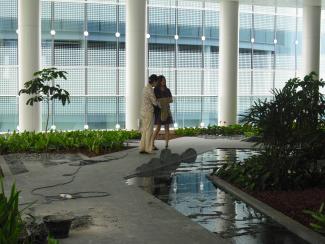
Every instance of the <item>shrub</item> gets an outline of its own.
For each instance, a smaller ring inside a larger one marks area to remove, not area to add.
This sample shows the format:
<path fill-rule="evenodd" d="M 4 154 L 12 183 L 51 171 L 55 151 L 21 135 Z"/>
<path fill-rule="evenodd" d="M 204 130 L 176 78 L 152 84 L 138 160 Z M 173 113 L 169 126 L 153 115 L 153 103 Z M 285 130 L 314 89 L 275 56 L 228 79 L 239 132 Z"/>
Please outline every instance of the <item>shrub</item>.
<path fill-rule="evenodd" d="M 196 127 L 192 128 L 180 128 L 174 131 L 177 136 L 188 136 L 209 135 L 216 135 L 227 136 L 240 135 L 244 135 L 249 137 L 254 135 L 258 135 L 259 131 L 254 127 L 250 125 L 241 125 L 238 124 L 234 125 L 226 126 L 210 125 L 206 128 L 200 128 Z"/>
<path fill-rule="evenodd" d="M 42 133 L 28 132 L 8 134 L 0 136 L 0 154 L 10 153 L 33 152 L 59 151 L 62 150 L 86 150 L 93 153 L 99 153 L 105 151 L 118 150 L 124 147 L 124 144 L 127 140 L 132 139 L 139 138 L 140 133 L 133 131 L 98 131 L 87 130 L 83 131 L 73 131 L 67 132 L 51 131 L 48 133 Z"/>
<path fill-rule="evenodd" d="M 59 244 L 59 241 L 50 237 L 48 237 L 48 244 Z"/>
<path fill-rule="evenodd" d="M 314 219 L 315 223 L 310 223 L 310 225 L 314 230 L 323 234 L 325 234 L 325 218 L 324 203 L 322 203 L 318 211 L 305 210 L 304 212 L 308 214 Z"/>
<path fill-rule="evenodd" d="M 324 158 L 325 154 L 323 149 L 325 142 L 325 135 L 323 127 L 325 123 L 325 105 L 324 96 L 319 92 L 320 88 L 325 86 L 325 81 L 316 79 L 316 74 L 312 72 L 301 80 L 298 78 L 290 79 L 286 84 L 282 90 L 273 90 L 274 99 L 270 101 L 264 101 L 258 100 L 243 117 L 242 121 L 247 126 L 251 126 L 258 129 L 263 145 L 263 149 L 260 155 L 244 161 L 241 165 L 241 169 L 238 169 L 237 165 L 231 164 L 226 165 L 217 171 L 217 175 L 236 183 L 240 184 L 242 187 L 256 190 L 273 189 L 284 189 L 303 188 L 311 186 L 317 186 L 325 185 L 325 169 L 318 166 L 318 160 Z M 240 178 L 245 178 L 248 182 L 242 182 Z M 257 173 L 259 176 L 252 176 Z M 233 177 L 234 174 L 239 178 Z M 253 177 L 247 177 L 248 174 Z"/>
<path fill-rule="evenodd" d="M 178 136 L 197 136 L 202 133 L 201 132 L 202 129 L 200 128 L 195 128 L 189 127 L 191 128 L 177 128 L 179 129 L 175 130 L 175 134 Z"/>
<path fill-rule="evenodd" d="M 11 191 L 9 198 L 5 195 L 2 179 L 0 179 L 1 183 L 0 202 L 0 243 L 13 244 L 17 244 L 19 239 L 20 235 L 24 229 L 24 225 L 21 218 L 21 213 L 18 208 L 19 196 L 19 192 L 16 191 L 15 184 L 12 186 Z"/>

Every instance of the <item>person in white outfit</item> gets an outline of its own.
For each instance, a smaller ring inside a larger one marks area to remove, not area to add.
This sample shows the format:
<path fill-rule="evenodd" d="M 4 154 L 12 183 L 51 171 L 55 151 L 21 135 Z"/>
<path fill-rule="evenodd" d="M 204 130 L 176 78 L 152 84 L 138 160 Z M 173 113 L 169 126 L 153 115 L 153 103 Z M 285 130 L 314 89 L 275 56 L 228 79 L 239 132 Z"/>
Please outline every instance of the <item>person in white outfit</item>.
<path fill-rule="evenodd" d="M 141 134 L 140 149 L 140 153 L 145 153 L 149 154 L 152 153 L 153 147 L 153 143 L 154 113 L 154 106 L 158 106 L 157 100 L 154 94 L 154 92 L 153 88 L 157 85 L 158 79 L 157 75 L 153 74 L 149 78 L 148 84 L 144 87 L 143 92 L 141 111 L 141 120 L 140 124 Z"/>

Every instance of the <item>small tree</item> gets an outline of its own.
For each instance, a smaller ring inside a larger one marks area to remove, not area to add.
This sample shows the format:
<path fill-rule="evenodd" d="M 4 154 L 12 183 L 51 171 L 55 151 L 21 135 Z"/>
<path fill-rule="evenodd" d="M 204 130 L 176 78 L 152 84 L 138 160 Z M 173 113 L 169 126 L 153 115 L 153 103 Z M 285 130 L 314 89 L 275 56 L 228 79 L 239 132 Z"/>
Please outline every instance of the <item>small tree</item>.
<path fill-rule="evenodd" d="M 45 100 L 47 104 L 47 110 L 46 133 L 47 131 L 50 113 L 50 101 L 55 100 L 55 99 L 61 101 L 63 106 L 67 103 L 66 102 L 70 103 L 70 97 L 69 92 L 63 89 L 57 83 L 55 86 L 49 85 L 50 82 L 55 80 L 59 78 L 62 79 L 67 80 L 66 76 L 67 72 L 63 71 L 60 71 L 55 68 L 46 68 L 41 70 L 34 73 L 34 78 L 32 80 L 28 81 L 24 84 L 25 89 L 21 89 L 18 94 L 20 95 L 23 94 L 33 95 L 33 97 L 29 98 L 26 103 L 28 105 L 33 106 L 33 104 L 37 102 L 41 102 Z"/>

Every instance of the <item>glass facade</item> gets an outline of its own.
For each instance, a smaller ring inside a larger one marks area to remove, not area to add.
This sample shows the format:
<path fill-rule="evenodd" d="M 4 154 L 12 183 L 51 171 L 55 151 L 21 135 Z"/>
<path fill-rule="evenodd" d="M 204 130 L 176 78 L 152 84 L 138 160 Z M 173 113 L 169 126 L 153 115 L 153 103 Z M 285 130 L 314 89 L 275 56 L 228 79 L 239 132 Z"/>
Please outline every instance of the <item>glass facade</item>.
<path fill-rule="evenodd" d="M 296 8 L 273 7 L 263 6 L 240 5 L 240 30 L 238 90 L 238 102 L 237 111 L 238 115 L 242 114 L 258 99 L 271 99 L 271 90 L 275 88 L 281 88 L 288 79 L 299 75 L 301 68 L 301 60 L 302 18 L 302 9 Z"/>
<path fill-rule="evenodd" d="M 17 2 L 15 1 L 5 0 L 7 1 L 0 1 L 0 131 L 6 131 L 15 129 L 18 123 L 18 100 L 17 96 L 18 86 L 18 41 L 16 31 L 18 25 L 17 20 Z"/>
<path fill-rule="evenodd" d="M 58 129 L 82 129 L 86 123 L 92 129 L 113 129 L 118 122 L 123 129 L 125 121 L 125 1 L 121 0 L 57 1 L 42 0 L 42 67 L 55 67 L 68 71 L 68 81 L 57 81 L 61 86 L 69 91 L 72 97 L 70 105 L 51 104 L 51 115 L 50 124 L 55 124 Z M 166 75 L 167 84 L 175 98 L 172 107 L 173 116 L 179 127 L 198 126 L 203 121 L 205 125 L 217 123 L 218 119 L 219 41 L 219 2 L 210 0 L 148 0 L 147 17 L 148 39 L 148 74 L 154 73 Z M 240 5 L 240 21 L 238 91 L 238 115 L 243 113 L 257 98 L 270 98 L 270 89 L 281 88 L 287 79 L 298 74 L 301 67 L 301 53 L 302 9 L 292 8 Z M 18 93 L 17 24 L 17 0 L 0 0 L 0 131 L 14 130 L 18 123 Z M 43 105 L 43 123 L 45 123 L 46 110 Z"/>

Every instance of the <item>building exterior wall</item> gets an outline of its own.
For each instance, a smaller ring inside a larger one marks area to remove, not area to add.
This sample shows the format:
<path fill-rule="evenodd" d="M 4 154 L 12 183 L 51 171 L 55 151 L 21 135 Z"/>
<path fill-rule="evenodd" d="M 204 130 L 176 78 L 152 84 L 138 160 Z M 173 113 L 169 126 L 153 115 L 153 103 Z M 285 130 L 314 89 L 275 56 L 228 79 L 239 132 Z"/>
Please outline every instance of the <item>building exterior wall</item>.
<path fill-rule="evenodd" d="M 52 1 L 42 0 L 42 67 L 54 66 L 69 72 L 68 81 L 57 81 L 60 85 L 71 93 L 71 104 L 64 107 L 60 104 L 51 104 L 52 115 L 50 123 L 55 124 L 58 129 L 83 129 L 85 124 L 94 129 L 113 129 L 117 123 L 124 129 L 125 123 L 125 6 L 124 0 L 90 1 L 86 3 L 75 1 Z M 216 1 L 160 0 L 148 0 L 148 31 L 150 35 L 148 42 L 148 73 L 165 74 L 167 83 L 176 99 L 172 106 L 172 112 L 179 127 L 199 126 L 202 121 L 205 125 L 216 124 L 218 120 L 219 46 L 219 5 Z M 241 114 L 257 99 L 271 98 L 270 89 L 281 88 L 288 79 L 300 74 L 301 62 L 302 9 L 244 5 L 240 5 L 239 52 L 237 114 Z M 17 26 L 17 0 L 1 0 L 0 5 L 0 131 L 14 130 L 18 124 L 18 94 Z M 43 106 L 43 119 L 46 115 L 45 106 Z M 51 30 L 55 30 L 55 35 L 51 35 Z M 89 36 L 83 35 L 87 29 Z"/>

